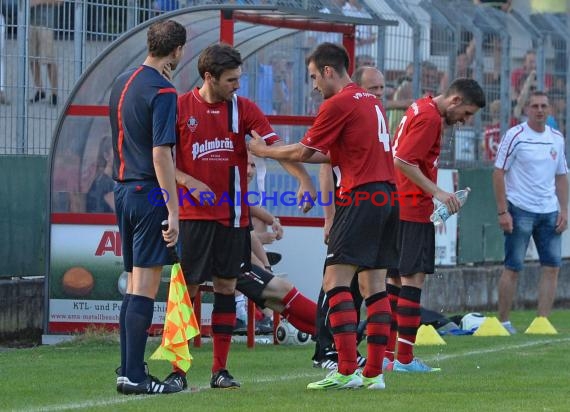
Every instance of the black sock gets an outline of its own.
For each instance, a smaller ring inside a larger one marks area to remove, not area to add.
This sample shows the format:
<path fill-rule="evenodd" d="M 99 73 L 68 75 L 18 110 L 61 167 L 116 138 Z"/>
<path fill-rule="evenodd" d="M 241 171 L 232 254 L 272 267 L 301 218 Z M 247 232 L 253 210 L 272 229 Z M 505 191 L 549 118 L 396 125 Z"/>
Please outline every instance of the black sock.
<path fill-rule="evenodd" d="M 126 375 L 131 382 L 139 383 L 146 379 L 146 375 L 144 369 L 144 356 L 146 344 L 148 336 L 148 330 L 152 321 L 154 305 L 154 300 L 147 297 L 136 295 L 131 295 L 130 301 L 125 315 L 126 329 Z"/>
<path fill-rule="evenodd" d="M 127 353 L 126 344 L 126 314 L 131 295 L 129 294 L 125 294 L 121 307 L 120 314 L 119 322 L 120 330 L 120 346 L 121 366 L 119 372 L 119 376 L 125 376 L 126 366 L 126 351 Z"/>

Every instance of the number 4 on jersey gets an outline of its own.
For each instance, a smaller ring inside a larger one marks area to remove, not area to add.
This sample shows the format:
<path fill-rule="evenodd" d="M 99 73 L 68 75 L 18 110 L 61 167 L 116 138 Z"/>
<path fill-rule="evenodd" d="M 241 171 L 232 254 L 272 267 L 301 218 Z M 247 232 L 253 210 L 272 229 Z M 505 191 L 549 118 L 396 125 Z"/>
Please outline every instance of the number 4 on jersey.
<path fill-rule="evenodd" d="M 378 122 L 378 136 L 380 143 L 382 143 L 385 151 L 388 152 L 390 151 L 390 139 L 384 116 L 379 106 L 375 105 Z"/>

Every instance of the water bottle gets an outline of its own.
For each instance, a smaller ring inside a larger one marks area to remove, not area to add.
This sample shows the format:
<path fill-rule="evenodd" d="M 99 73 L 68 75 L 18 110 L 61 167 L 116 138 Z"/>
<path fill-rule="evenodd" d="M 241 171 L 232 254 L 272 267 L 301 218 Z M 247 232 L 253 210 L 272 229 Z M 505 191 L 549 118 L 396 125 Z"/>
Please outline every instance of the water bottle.
<path fill-rule="evenodd" d="M 442 203 L 436 208 L 430 217 L 430 221 L 436 226 L 443 224 L 451 215 L 446 205 Z M 467 200 L 469 193 L 471 189 L 468 187 L 455 193 L 456 198 L 457 197 L 459 201 L 461 206 L 463 206 Z"/>

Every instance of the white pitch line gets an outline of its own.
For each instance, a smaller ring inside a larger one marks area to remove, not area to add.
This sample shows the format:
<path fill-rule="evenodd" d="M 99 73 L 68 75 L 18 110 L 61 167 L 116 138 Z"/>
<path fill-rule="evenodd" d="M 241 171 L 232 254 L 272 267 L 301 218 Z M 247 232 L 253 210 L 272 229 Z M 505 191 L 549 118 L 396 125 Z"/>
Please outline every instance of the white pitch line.
<path fill-rule="evenodd" d="M 26 412 L 35 411 L 44 412 L 61 411 L 79 409 L 94 407 L 103 407 L 115 405 L 133 401 L 141 401 L 155 397 L 158 395 L 150 395 L 128 396 L 121 395 L 116 397 L 101 400 L 97 400 L 57 405 L 47 406 L 39 408 L 35 408 L 16 410 L 13 412 Z M 570 341 L 570 337 L 569 338 L 545 339 L 513 345 L 505 345 L 498 347 L 461 353 L 445 355 L 434 355 L 427 360 L 438 361 L 467 356 L 472 356 L 498 352 L 509 350 L 526 348 L 551 343 L 566 342 Z M 302 373 L 290 374 L 273 377 L 256 378 L 245 381 L 253 383 L 261 383 L 292 380 L 300 378 L 308 378 L 317 376 L 322 374 L 323 370 L 316 370 L 312 373 Z M 169 396 L 178 396 L 208 389 L 210 388 L 205 386 L 203 387 L 198 387 L 191 391 L 187 391 L 183 392 L 178 395 L 174 394 Z"/>

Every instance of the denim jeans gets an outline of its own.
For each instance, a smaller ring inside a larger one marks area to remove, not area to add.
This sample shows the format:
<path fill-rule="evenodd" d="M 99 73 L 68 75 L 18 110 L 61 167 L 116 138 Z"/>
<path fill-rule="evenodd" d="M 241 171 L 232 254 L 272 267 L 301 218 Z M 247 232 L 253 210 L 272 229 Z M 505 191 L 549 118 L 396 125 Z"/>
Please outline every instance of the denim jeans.
<path fill-rule="evenodd" d="M 513 221 L 513 233 L 505 233 L 505 267 L 513 271 L 518 272 L 523 270 L 524 260 L 530 238 L 532 236 L 536 245 L 541 266 L 560 267 L 561 261 L 561 234 L 555 231 L 557 216 L 558 218 L 558 211 L 547 213 L 535 213 L 526 211 L 515 206 L 509 202 L 508 210 L 512 217 Z"/>

